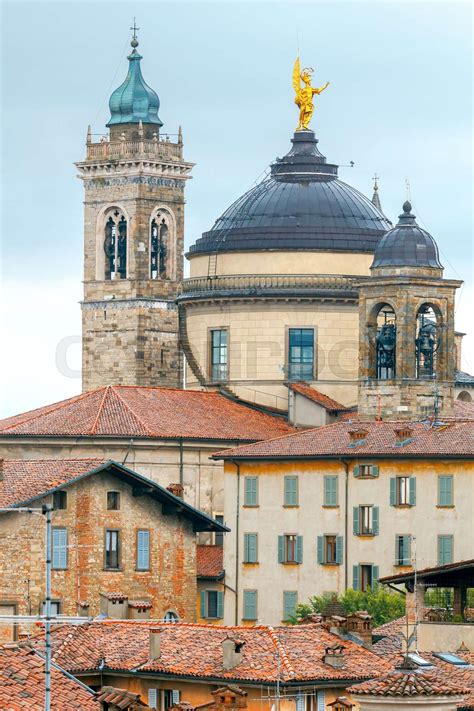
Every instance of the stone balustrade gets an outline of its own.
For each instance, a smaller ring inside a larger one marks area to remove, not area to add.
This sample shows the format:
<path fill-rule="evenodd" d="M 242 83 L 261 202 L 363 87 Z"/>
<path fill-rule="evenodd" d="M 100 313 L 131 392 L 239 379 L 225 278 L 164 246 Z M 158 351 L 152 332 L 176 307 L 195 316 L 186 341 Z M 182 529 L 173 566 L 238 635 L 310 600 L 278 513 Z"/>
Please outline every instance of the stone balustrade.
<path fill-rule="evenodd" d="M 182 160 L 182 143 L 172 143 L 166 140 L 137 140 L 111 141 L 105 140 L 98 143 L 87 143 L 87 160 L 113 160 L 132 157 L 155 158 L 170 160 Z"/>

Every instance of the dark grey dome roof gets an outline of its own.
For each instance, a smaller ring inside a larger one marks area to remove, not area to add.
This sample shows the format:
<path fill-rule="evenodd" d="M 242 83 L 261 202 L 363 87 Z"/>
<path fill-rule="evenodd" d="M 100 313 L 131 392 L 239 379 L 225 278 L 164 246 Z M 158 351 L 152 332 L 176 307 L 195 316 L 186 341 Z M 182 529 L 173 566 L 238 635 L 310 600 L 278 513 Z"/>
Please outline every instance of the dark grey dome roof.
<path fill-rule="evenodd" d="M 399 217 L 399 223 L 386 233 L 380 241 L 375 251 L 374 258 L 371 268 L 398 266 L 401 267 L 406 266 L 425 267 L 442 269 L 443 267 L 439 260 L 438 248 L 434 239 L 428 232 L 417 225 L 415 217 L 411 212 L 412 206 L 407 200 L 403 205 L 403 212 Z"/>
<path fill-rule="evenodd" d="M 190 249 L 190 254 L 218 251 L 257 250 L 267 249 L 278 250 L 293 250 L 297 249 L 366 252 L 372 252 L 383 234 L 393 225 L 374 204 L 357 190 L 337 179 L 337 165 L 329 164 L 316 146 L 318 142 L 312 131 L 301 131 L 294 134 L 292 150 L 282 159 L 277 159 L 271 167 L 271 176 L 250 190 L 231 205 L 216 222 L 211 230 L 204 233 Z"/>

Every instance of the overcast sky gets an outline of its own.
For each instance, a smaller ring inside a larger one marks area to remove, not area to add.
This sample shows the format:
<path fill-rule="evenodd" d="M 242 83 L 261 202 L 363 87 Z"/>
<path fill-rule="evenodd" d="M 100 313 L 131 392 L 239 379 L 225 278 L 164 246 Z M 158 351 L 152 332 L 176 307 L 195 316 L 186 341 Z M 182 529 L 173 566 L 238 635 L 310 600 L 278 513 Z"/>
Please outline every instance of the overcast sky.
<path fill-rule="evenodd" d="M 395 222 L 406 195 L 405 180 L 409 180 L 415 214 L 438 241 L 446 276 L 465 280 L 457 311 L 457 329 L 473 331 L 472 306 L 472 22 L 470 2 L 263 2 L 84 2 L 3 2 L 2 6 L 2 102 L 3 106 L 2 235 L 3 328 L 1 347 L 3 390 L 0 417 L 59 400 L 80 392 L 80 309 L 82 269 L 82 187 L 72 163 L 83 158 L 87 125 L 91 123 L 96 134 L 105 130 L 108 96 L 125 78 L 132 16 L 137 15 L 144 78 L 159 93 L 164 130 L 174 134 L 182 124 L 186 159 L 197 163 L 186 189 L 186 246 L 192 244 L 234 199 L 248 189 L 273 159 L 286 153 L 297 118 L 291 87 L 292 66 L 299 46 L 302 64 L 315 67 L 315 84 L 332 83 L 319 101 L 313 122 L 324 155 L 342 166 L 340 177 L 370 196 L 374 172 L 380 175 L 380 195 L 384 212 Z M 466 343 L 464 368 L 474 373 L 473 337 Z"/>

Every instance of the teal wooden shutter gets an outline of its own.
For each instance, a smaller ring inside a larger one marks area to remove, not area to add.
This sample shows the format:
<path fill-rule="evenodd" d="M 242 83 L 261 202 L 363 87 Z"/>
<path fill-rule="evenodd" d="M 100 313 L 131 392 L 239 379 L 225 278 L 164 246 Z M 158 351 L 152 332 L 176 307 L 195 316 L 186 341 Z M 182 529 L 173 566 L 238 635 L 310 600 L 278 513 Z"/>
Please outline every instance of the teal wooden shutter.
<path fill-rule="evenodd" d="M 408 535 L 404 535 L 402 538 L 402 558 L 401 565 L 410 565 L 411 559 L 411 537 Z"/>
<path fill-rule="evenodd" d="M 224 614 L 224 594 L 222 591 L 218 591 L 217 594 L 217 617 L 219 618 L 223 618 Z"/>
<path fill-rule="evenodd" d="M 285 561 L 285 543 L 284 536 L 282 535 L 278 537 L 278 562 L 280 563 L 284 563 Z"/>
<path fill-rule="evenodd" d="M 243 618 L 249 620 L 257 620 L 257 591 L 253 590 L 248 590 L 243 592 Z"/>
<path fill-rule="evenodd" d="M 287 506 L 298 506 L 298 476 L 284 476 L 284 504 Z"/>
<path fill-rule="evenodd" d="M 325 563 L 324 556 L 324 537 L 322 536 L 318 536 L 317 539 L 317 561 L 320 565 Z"/>
<path fill-rule="evenodd" d="M 438 479 L 438 504 L 441 506 L 453 506 L 453 476 L 441 475 Z"/>
<path fill-rule="evenodd" d="M 283 620 L 285 621 L 289 620 L 289 618 L 294 616 L 296 611 L 297 597 L 297 593 L 292 591 L 283 591 Z"/>
<path fill-rule="evenodd" d="M 244 505 L 249 506 L 258 506 L 258 480 L 256 476 L 246 476 L 244 482 Z"/>
<path fill-rule="evenodd" d="M 296 547 L 295 554 L 296 562 L 301 564 L 303 561 L 303 537 L 301 536 L 297 536 L 296 539 Z"/>
<path fill-rule="evenodd" d="M 409 502 L 411 506 L 417 505 L 416 504 L 416 477 L 410 477 L 409 480 Z"/>
<path fill-rule="evenodd" d="M 353 510 L 353 531 L 354 535 L 359 535 L 360 531 L 359 516 L 359 507 L 354 507 Z"/>
<path fill-rule="evenodd" d="M 52 534 L 52 567 L 55 569 L 67 569 L 67 529 L 61 528 L 54 528 Z"/>
<path fill-rule="evenodd" d="M 453 562 L 453 535 L 439 535 L 438 538 L 438 565 L 444 565 Z"/>
<path fill-rule="evenodd" d="M 354 465 L 353 469 L 353 473 L 354 477 L 358 477 L 359 475 L 360 469 L 359 465 Z"/>
<path fill-rule="evenodd" d="M 360 566 L 358 565 L 354 565 L 353 568 L 353 590 L 359 590 L 360 588 Z"/>
<path fill-rule="evenodd" d="M 257 534 L 251 533 L 244 534 L 244 563 L 256 563 L 258 559 L 257 556 Z"/>
<path fill-rule="evenodd" d="M 138 570 L 148 570 L 149 568 L 150 557 L 149 540 L 149 530 L 139 530 L 137 533 L 137 560 L 136 562 Z"/>
<path fill-rule="evenodd" d="M 158 705 L 157 693 L 157 689 L 153 689 L 148 689 L 148 706 L 152 709 L 157 709 Z"/>
<path fill-rule="evenodd" d="M 206 618 L 207 616 L 207 591 L 203 590 L 200 594 L 200 614 L 201 618 Z"/>
<path fill-rule="evenodd" d="M 390 505 L 392 506 L 396 506 L 397 502 L 397 490 L 396 492 L 397 481 L 396 477 L 392 477 L 391 479 L 390 477 Z"/>
<path fill-rule="evenodd" d="M 338 476 L 324 476 L 324 506 L 337 506 L 338 502 Z"/>
<path fill-rule="evenodd" d="M 338 564 L 342 564 L 343 562 L 343 537 L 341 536 L 337 536 L 336 539 L 336 563 Z"/>
<path fill-rule="evenodd" d="M 371 584 L 372 589 L 374 589 L 378 586 L 379 572 L 379 566 L 375 565 L 372 565 L 372 586 Z"/>
<path fill-rule="evenodd" d="M 379 533 L 379 507 L 377 506 L 373 506 L 372 509 L 372 531 L 373 535 L 378 535 Z"/>
<path fill-rule="evenodd" d="M 370 472 L 372 477 L 378 477 L 379 475 L 379 466 L 377 465 L 371 465 L 371 469 Z"/>

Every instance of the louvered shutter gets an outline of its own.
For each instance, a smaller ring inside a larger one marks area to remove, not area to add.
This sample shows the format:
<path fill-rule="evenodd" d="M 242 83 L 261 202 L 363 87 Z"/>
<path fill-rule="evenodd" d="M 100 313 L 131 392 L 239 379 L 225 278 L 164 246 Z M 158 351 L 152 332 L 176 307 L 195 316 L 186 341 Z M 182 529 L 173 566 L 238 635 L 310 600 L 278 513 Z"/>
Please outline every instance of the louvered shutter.
<path fill-rule="evenodd" d="M 158 694 L 157 693 L 157 689 L 148 689 L 148 706 L 152 709 L 157 709 L 158 702 L 157 698 Z"/>
<path fill-rule="evenodd" d="M 439 493 L 438 498 L 438 504 L 441 506 L 449 506 L 453 505 L 453 477 L 451 476 L 441 475 L 438 480 Z"/>
<path fill-rule="evenodd" d="M 408 535 L 404 535 L 402 539 L 402 558 L 403 556 L 402 565 L 410 565 L 411 559 L 411 537 Z"/>
<path fill-rule="evenodd" d="M 318 536 L 317 539 L 317 561 L 320 565 L 325 563 L 324 556 L 324 537 L 322 536 Z"/>
<path fill-rule="evenodd" d="M 343 537 L 341 536 L 337 536 L 336 539 L 336 563 L 338 564 L 342 564 L 343 562 Z"/>
<path fill-rule="evenodd" d="M 217 617 L 221 619 L 224 617 L 224 594 L 222 591 L 218 591 L 217 594 Z"/>
<path fill-rule="evenodd" d="M 358 565 L 354 565 L 353 568 L 353 590 L 359 590 L 360 588 L 360 566 Z"/>
<path fill-rule="evenodd" d="M 395 477 L 391 477 L 393 478 L 390 478 L 390 505 L 392 506 L 396 506 L 397 502 L 397 494 L 396 490 L 397 480 Z"/>
<path fill-rule="evenodd" d="M 257 591 L 244 591 L 243 596 L 243 605 L 244 611 L 243 618 L 249 620 L 253 620 L 257 619 Z"/>
<path fill-rule="evenodd" d="M 359 514 L 360 514 L 359 509 L 359 507 L 354 507 L 353 510 L 353 531 L 354 535 L 359 535 L 360 531 Z"/>
<path fill-rule="evenodd" d="M 296 539 L 296 549 L 295 554 L 296 562 L 301 564 L 303 561 L 303 537 L 301 536 L 297 536 Z"/>
<path fill-rule="evenodd" d="M 200 615 L 203 619 L 207 617 L 207 591 L 201 591 L 200 596 Z"/>
<path fill-rule="evenodd" d="M 377 506 L 373 506 L 372 509 L 372 531 L 373 535 L 378 535 L 379 533 L 379 507 Z"/>
<path fill-rule="evenodd" d="M 359 465 L 354 465 L 353 469 L 353 473 L 354 477 L 358 477 L 359 475 L 360 469 Z"/>
<path fill-rule="evenodd" d="M 379 566 L 376 565 L 372 565 L 372 589 L 374 589 L 378 586 L 379 572 Z"/>
<path fill-rule="evenodd" d="M 250 476 L 245 478 L 244 504 L 248 506 L 256 506 L 258 503 L 258 481 L 256 476 Z"/>
<path fill-rule="evenodd" d="M 278 562 L 280 563 L 284 563 L 285 561 L 284 540 L 284 536 L 282 535 L 278 537 Z"/>
<path fill-rule="evenodd" d="M 298 476 L 284 476 L 284 504 L 287 506 L 298 506 Z"/>
<path fill-rule="evenodd" d="M 380 476 L 379 475 L 379 466 L 377 465 L 371 465 L 371 476 L 376 477 Z"/>
<path fill-rule="evenodd" d="M 57 528 L 52 531 L 52 567 L 55 569 L 63 569 L 67 568 L 67 529 Z"/>
<path fill-rule="evenodd" d="M 149 531 L 145 530 L 140 530 L 137 534 L 137 566 L 138 570 L 149 570 L 149 560 L 150 556 L 149 543 Z"/>
<path fill-rule="evenodd" d="M 325 711 L 326 707 L 325 702 L 325 691 L 318 691 L 317 694 L 317 711 Z"/>
<path fill-rule="evenodd" d="M 257 563 L 257 534 L 244 534 L 244 562 L 249 563 Z"/>
<path fill-rule="evenodd" d="M 416 477 L 411 476 L 409 480 L 409 502 L 411 506 L 415 506 L 416 504 Z"/>
<path fill-rule="evenodd" d="M 283 620 L 286 621 L 295 614 L 296 607 L 297 601 L 297 593 L 292 591 L 284 591 L 283 596 Z"/>
<path fill-rule="evenodd" d="M 172 704 L 179 704 L 180 700 L 180 691 L 175 689 L 173 689 L 172 692 L 171 697 L 172 695 Z"/>
<path fill-rule="evenodd" d="M 304 711 L 304 702 L 305 698 L 303 693 L 299 692 L 296 697 L 296 711 Z"/>

